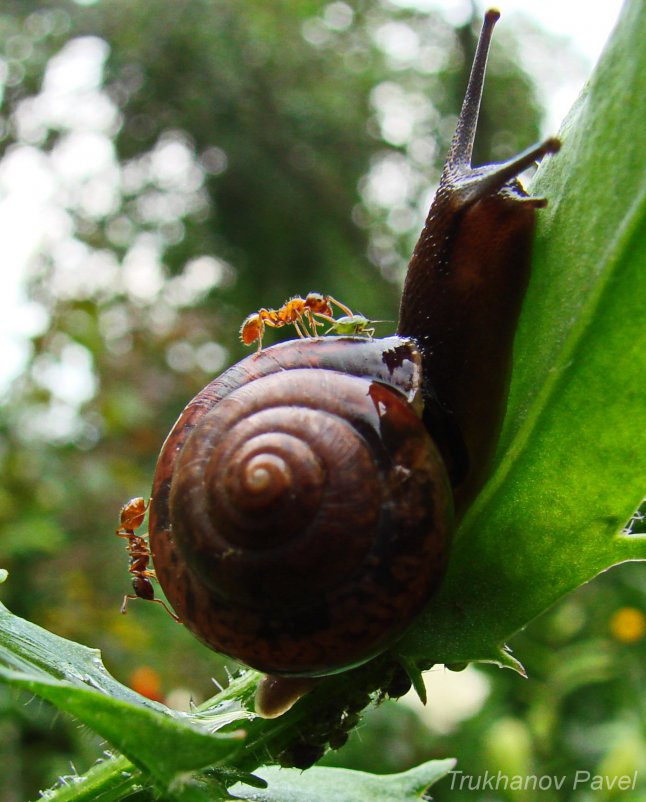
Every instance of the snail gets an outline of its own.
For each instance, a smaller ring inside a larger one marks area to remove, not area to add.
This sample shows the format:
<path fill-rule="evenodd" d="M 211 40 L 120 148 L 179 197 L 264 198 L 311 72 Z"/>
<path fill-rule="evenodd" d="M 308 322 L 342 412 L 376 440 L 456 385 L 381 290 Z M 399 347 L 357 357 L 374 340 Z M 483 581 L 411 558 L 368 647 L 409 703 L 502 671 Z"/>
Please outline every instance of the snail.
<path fill-rule="evenodd" d="M 463 106 L 440 184 L 410 263 L 403 290 L 397 334 L 379 339 L 363 336 L 323 336 L 283 342 L 247 357 L 210 383 L 187 405 L 162 447 L 154 477 L 149 521 L 151 550 L 157 578 L 182 622 L 208 646 L 275 677 L 292 677 L 306 688 L 310 678 L 329 675 L 364 663 L 390 647 L 420 611 L 441 581 L 455 524 L 486 477 L 504 411 L 513 337 L 528 276 L 535 212 L 546 200 L 527 196 L 516 176 L 544 155 L 558 151 L 558 139 L 548 139 L 505 163 L 472 168 L 471 159 L 489 46 L 498 11 L 486 13 Z"/>

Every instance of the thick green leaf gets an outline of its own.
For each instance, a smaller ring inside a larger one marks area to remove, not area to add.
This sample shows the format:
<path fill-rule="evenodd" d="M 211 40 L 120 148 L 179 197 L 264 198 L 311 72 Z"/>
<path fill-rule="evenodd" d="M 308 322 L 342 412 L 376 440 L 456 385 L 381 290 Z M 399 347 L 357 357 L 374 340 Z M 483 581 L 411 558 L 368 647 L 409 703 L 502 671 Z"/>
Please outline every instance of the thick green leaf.
<path fill-rule="evenodd" d="M 358 771 L 333 768 L 313 768 L 304 773 L 295 769 L 281 769 L 274 767 L 265 767 L 256 773 L 268 782 L 267 789 L 257 789 L 241 784 L 235 785 L 230 791 L 234 797 L 255 802 L 413 802 L 420 799 L 426 789 L 450 772 L 456 763 L 453 759 L 426 762 L 406 772 L 379 776 Z"/>
<path fill-rule="evenodd" d="M 12 614 L 0 604 L 0 678 L 8 683 L 32 692 L 56 705 L 60 709 L 72 714 L 122 751 L 135 765 L 148 771 L 165 787 L 172 784 L 180 773 L 206 766 L 226 758 L 240 742 L 238 735 L 213 732 L 217 727 L 250 716 L 240 706 L 230 702 L 226 709 L 215 711 L 206 719 L 204 728 L 199 727 L 187 716 L 150 701 L 117 682 L 105 669 L 97 651 L 59 637 Z"/>
<path fill-rule="evenodd" d="M 55 635 L 10 613 L 4 605 L 0 604 L 0 666 L 30 675 L 66 681 L 70 684 L 85 688 L 90 687 L 117 699 L 150 709 L 166 713 L 167 708 L 140 695 L 115 680 L 103 666 L 99 651 L 65 639 Z"/>
<path fill-rule="evenodd" d="M 644 169 L 643 125 L 646 113 L 646 6 L 639 0 L 628 2 L 596 71 L 562 129 L 563 151 L 545 161 L 531 190 L 548 198 L 548 209 L 540 211 L 533 273 L 516 339 L 514 369 L 508 412 L 493 475 L 465 518 L 456 538 L 447 575 L 440 593 L 400 646 L 403 654 L 446 662 L 480 659 L 514 664 L 500 647 L 514 633 L 560 597 L 615 563 L 646 558 L 646 537 L 625 535 L 620 531 L 646 492 L 646 397 L 643 386 L 646 363 L 646 341 L 642 310 L 646 293 L 646 173 Z"/>

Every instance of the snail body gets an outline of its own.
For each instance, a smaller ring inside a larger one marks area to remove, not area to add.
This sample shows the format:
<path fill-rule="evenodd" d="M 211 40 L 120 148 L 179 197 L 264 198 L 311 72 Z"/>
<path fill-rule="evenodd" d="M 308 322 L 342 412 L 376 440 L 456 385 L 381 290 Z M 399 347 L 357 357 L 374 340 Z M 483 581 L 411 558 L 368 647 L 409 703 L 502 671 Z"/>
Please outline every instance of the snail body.
<path fill-rule="evenodd" d="M 471 157 L 489 44 L 498 12 L 487 12 L 461 115 L 441 183 L 411 260 L 403 292 L 397 336 L 378 339 L 356 336 L 293 340 L 261 351 L 233 366 L 203 389 L 185 408 L 162 448 L 154 479 L 149 523 L 151 548 L 158 580 L 183 623 L 212 648 L 268 673 L 290 677 L 322 676 L 361 664 L 386 649 L 411 622 L 442 580 L 453 525 L 484 480 L 504 411 L 513 336 L 528 275 L 535 210 L 546 201 L 528 197 L 515 177 L 540 157 L 559 148 L 552 138 L 507 163 L 472 168 Z"/>
<path fill-rule="evenodd" d="M 486 13 L 458 123 L 435 197 L 410 261 L 402 295 L 397 333 L 415 338 L 423 355 L 424 385 L 444 412 L 437 417 L 437 407 L 429 406 L 425 413 L 426 422 L 446 461 L 455 493 L 458 516 L 465 510 L 486 477 L 504 414 L 510 372 L 513 339 L 531 268 L 531 252 L 536 210 L 546 205 L 546 199 L 529 197 L 516 177 L 545 155 L 559 150 L 560 142 L 552 137 L 530 148 L 508 162 L 472 167 L 471 162 L 488 52 L 494 26 L 500 15 L 495 9 Z"/>

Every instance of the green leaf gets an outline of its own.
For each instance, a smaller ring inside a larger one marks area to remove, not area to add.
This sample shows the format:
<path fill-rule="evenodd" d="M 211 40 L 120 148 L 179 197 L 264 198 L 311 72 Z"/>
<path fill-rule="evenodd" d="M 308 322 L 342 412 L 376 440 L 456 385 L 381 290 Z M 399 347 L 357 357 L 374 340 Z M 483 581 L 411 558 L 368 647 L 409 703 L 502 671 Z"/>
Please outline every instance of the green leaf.
<path fill-rule="evenodd" d="M 108 674 L 101 661 L 99 652 L 59 637 L 10 613 L 4 606 L 0 604 L 0 680 L 34 693 L 75 716 L 118 748 L 137 766 L 149 772 L 165 788 L 176 783 L 183 773 L 224 760 L 240 745 L 240 733 L 226 734 L 212 731 L 222 725 L 249 718 L 249 714 L 232 699 L 204 717 L 205 727 L 198 727 L 189 716 L 173 711 L 158 703 L 152 702 L 119 683 Z M 194 798 L 184 794 L 181 798 Z"/>
<path fill-rule="evenodd" d="M 646 297 L 646 175 L 644 171 L 643 127 L 646 110 L 646 6 L 638 0 L 628 2 L 595 72 L 562 129 L 562 152 L 544 161 L 531 192 L 548 198 L 548 208 L 540 211 L 533 272 L 515 342 L 514 369 L 507 416 L 492 476 L 467 514 L 456 536 L 447 575 L 438 595 L 399 647 L 401 654 L 443 662 L 483 659 L 518 668 L 518 664 L 501 648 L 509 637 L 562 596 L 616 563 L 646 559 L 646 537 L 622 534 L 622 528 L 646 492 L 645 394 L 646 350 L 643 304 Z"/>
<path fill-rule="evenodd" d="M 74 776 L 71 782 L 66 779 L 58 787 L 42 792 L 42 798 L 52 802 L 117 802 L 127 796 L 133 789 L 133 776 L 138 772 L 126 758 L 120 756 L 106 759 L 95 765 L 84 775 Z M 134 788 L 138 787 L 139 783 L 134 783 Z"/>
<path fill-rule="evenodd" d="M 405 772 L 388 775 L 375 775 L 363 772 L 336 768 L 313 768 L 304 773 L 295 769 L 282 769 L 274 767 L 264 767 L 256 773 L 269 783 L 266 789 L 253 789 L 242 784 L 235 785 L 229 790 L 234 797 L 255 802 L 412 802 L 419 800 L 428 787 L 447 775 L 455 765 L 454 759 L 427 762 Z"/>

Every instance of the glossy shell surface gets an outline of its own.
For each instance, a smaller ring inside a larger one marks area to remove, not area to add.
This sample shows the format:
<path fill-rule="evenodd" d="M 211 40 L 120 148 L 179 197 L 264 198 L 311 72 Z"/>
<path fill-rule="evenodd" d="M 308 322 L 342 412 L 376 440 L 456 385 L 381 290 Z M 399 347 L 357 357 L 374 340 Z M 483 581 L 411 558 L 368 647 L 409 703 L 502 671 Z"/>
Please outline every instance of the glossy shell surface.
<path fill-rule="evenodd" d="M 452 504 L 443 464 L 421 421 L 421 369 L 419 352 L 411 340 L 395 337 L 378 340 L 332 337 L 283 343 L 241 361 L 208 385 L 185 409 L 163 447 L 155 474 L 150 520 L 150 540 L 156 573 L 167 597 L 184 623 L 209 646 L 249 665 L 274 674 L 311 675 L 331 673 L 363 662 L 386 648 L 421 609 L 443 573 L 452 518 Z"/>

